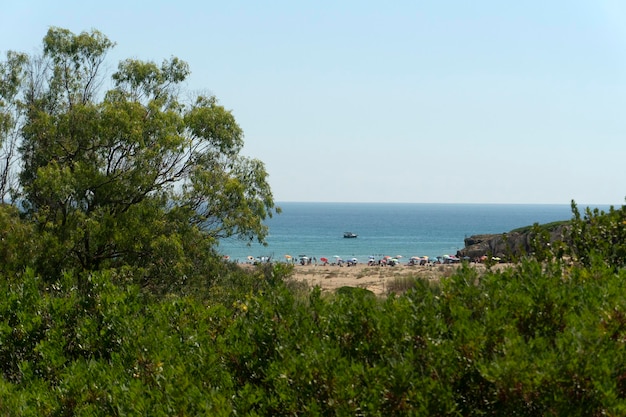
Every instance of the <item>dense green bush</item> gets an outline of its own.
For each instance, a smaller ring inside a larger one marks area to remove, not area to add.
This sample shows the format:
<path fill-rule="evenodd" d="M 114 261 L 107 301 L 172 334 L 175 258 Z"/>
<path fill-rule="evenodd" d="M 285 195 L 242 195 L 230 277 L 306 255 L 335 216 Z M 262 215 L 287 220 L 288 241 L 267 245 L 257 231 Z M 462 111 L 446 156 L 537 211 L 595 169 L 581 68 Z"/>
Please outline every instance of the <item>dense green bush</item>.
<path fill-rule="evenodd" d="M 573 217 L 571 224 L 569 243 L 569 250 L 573 258 L 585 266 L 590 266 L 594 261 L 600 261 L 617 269 L 626 267 L 626 205 L 619 208 L 611 206 L 607 212 L 597 209 L 586 208 L 582 215 L 575 202 L 571 202 Z"/>
<path fill-rule="evenodd" d="M 134 285 L 124 285 L 110 272 L 92 273 L 87 280 L 67 274 L 51 286 L 30 271 L 18 279 L 3 279 L 0 284 L 5 295 L 0 301 L 0 408 L 4 415 L 278 415 L 620 415 L 626 413 L 626 298 L 622 289 L 626 275 L 600 263 L 589 268 L 527 261 L 512 269 L 478 276 L 472 268 L 464 268 L 438 285 L 417 280 L 416 288 L 403 295 L 379 299 L 364 291 L 345 291 L 329 296 L 314 288 L 305 298 L 282 281 L 288 269 L 264 267 L 247 274 L 238 271 L 227 289 L 191 295 L 171 294 L 158 298 Z"/>

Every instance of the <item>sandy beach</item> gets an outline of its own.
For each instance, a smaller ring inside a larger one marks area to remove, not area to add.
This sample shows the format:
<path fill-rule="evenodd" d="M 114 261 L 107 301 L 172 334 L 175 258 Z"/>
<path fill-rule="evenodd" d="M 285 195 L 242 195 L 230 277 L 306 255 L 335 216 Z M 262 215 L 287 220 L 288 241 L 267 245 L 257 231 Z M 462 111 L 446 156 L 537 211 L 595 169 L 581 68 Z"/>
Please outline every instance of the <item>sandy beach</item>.
<path fill-rule="evenodd" d="M 367 289 L 378 295 L 387 295 L 393 287 L 393 281 L 399 278 L 408 277 L 419 277 L 431 280 L 437 280 L 442 277 L 452 275 L 456 269 L 460 267 L 460 264 L 436 264 L 429 266 L 411 266 L 404 264 L 393 266 L 369 266 L 365 264 L 359 264 L 349 267 L 345 266 L 341 267 L 334 265 L 295 265 L 292 277 L 293 280 L 306 282 L 310 287 L 319 286 L 324 291 L 332 291 L 344 286 L 349 286 Z M 474 268 L 484 271 L 486 266 L 482 264 L 469 264 Z M 505 264 L 498 264 L 497 268 L 505 267 Z"/>

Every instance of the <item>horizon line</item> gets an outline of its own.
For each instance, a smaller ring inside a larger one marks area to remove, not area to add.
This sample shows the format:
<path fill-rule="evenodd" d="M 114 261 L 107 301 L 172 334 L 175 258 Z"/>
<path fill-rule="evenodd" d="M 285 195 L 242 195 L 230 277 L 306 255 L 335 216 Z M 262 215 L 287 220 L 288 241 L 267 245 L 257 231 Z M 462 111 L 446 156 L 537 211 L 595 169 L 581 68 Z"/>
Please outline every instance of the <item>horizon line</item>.
<path fill-rule="evenodd" d="M 290 203 L 295 203 L 300 204 L 304 203 L 309 204 L 413 204 L 436 205 L 554 205 L 571 206 L 571 201 L 567 203 L 542 203 L 532 202 L 528 203 L 514 202 L 417 202 L 395 201 L 385 201 L 381 202 L 371 201 L 321 201 L 299 200 L 276 200 L 275 204 Z M 605 206 L 607 207 L 612 206 L 618 208 L 624 205 L 622 204 L 604 203 L 582 203 L 576 202 L 576 206 L 583 207 L 590 206 L 594 207 Z"/>

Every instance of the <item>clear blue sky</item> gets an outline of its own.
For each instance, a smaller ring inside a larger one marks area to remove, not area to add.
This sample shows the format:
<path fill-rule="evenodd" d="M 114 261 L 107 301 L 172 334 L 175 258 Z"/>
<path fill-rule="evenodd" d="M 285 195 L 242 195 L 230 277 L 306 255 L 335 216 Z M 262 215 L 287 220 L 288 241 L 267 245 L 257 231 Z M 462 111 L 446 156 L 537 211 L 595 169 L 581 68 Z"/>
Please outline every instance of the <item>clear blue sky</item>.
<path fill-rule="evenodd" d="M 245 133 L 245 154 L 265 162 L 276 201 L 511 203 L 536 203 L 623 204 L 626 193 L 626 2 L 615 0 L 531 0 L 522 2 L 449 0 L 433 1 L 292 1 L 131 1 L 10 1 L 0 8 L 0 51 L 40 52 L 42 38 L 50 26 L 64 27 L 76 33 L 96 28 L 118 44 L 108 59 L 112 71 L 120 60 L 128 57 L 158 61 L 174 56 L 189 62 L 192 72 L 187 88 L 193 91 L 211 92 L 234 114 Z"/>

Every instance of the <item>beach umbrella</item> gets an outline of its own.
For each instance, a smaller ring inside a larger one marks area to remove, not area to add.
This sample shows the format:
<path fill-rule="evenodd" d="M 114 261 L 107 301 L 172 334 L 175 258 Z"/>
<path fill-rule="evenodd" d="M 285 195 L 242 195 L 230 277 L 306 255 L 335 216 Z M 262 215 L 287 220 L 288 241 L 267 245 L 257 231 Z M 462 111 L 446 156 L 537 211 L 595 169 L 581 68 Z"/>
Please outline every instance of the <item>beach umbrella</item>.
<path fill-rule="evenodd" d="M 358 259 L 356 258 L 352 258 L 351 261 L 354 262 L 358 262 Z"/>
<path fill-rule="evenodd" d="M 333 257 L 338 259 L 342 258 L 338 255 L 334 255 Z"/>
<path fill-rule="evenodd" d="M 413 256 L 409 259 L 414 260 L 421 260 L 421 258 L 417 256 Z"/>
<path fill-rule="evenodd" d="M 396 258 L 403 258 L 403 256 L 401 255 L 396 255 L 395 259 Z"/>
<path fill-rule="evenodd" d="M 369 259 L 375 259 L 375 256 L 371 255 L 370 254 Z"/>
<path fill-rule="evenodd" d="M 328 262 L 328 259 L 325 257 L 321 257 L 320 260 L 322 262 Z"/>
<path fill-rule="evenodd" d="M 292 259 L 292 256 L 287 254 L 283 256 L 288 260 Z"/>
<path fill-rule="evenodd" d="M 247 259 L 251 261 L 255 260 L 254 259 L 254 257 L 252 256 L 248 256 Z"/>
<path fill-rule="evenodd" d="M 230 256 L 229 255 L 225 255 L 224 254 L 223 259 L 228 260 L 230 259 Z"/>

